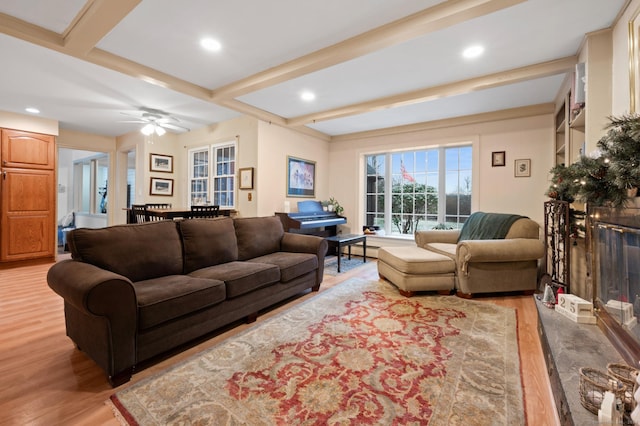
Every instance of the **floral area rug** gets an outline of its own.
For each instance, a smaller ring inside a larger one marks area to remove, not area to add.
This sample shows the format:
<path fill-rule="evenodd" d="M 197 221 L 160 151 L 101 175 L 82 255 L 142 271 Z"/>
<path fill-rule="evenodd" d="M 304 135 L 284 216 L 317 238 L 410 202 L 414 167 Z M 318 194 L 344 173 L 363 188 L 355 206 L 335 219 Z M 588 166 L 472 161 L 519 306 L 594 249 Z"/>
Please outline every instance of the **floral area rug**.
<path fill-rule="evenodd" d="M 518 351 L 516 314 L 514 310 L 451 296 L 429 295 L 405 298 L 389 283 L 352 278 L 191 358 L 164 372 L 117 392 L 108 401 L 123 424 L 158 425 L 407 425 L 524 425 L 525 419 Z"/>

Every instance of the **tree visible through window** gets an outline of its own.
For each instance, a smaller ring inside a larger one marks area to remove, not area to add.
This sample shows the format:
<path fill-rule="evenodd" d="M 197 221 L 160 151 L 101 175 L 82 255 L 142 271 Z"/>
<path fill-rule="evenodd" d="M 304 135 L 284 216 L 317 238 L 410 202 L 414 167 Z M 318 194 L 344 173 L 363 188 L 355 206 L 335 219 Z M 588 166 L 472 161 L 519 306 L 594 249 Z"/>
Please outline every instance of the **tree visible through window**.
<path fill-rule="evenodd" d="M 378 154 L 366 156 L 366 226 L 378 226 L 388 234 L 404 235 L 413 233 L 417 230 L 437 228 L 459 228 L 470 214 L 471 206 L 472 149 L 470 145 L 452 147 L 444 147 L 425 150 Z"/>

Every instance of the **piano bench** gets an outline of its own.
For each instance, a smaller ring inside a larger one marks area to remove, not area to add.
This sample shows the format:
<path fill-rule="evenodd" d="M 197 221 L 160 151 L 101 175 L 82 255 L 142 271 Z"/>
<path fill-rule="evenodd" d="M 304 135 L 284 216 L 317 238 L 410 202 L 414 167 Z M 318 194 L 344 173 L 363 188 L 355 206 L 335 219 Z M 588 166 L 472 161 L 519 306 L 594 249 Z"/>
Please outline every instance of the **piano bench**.
<path fill-rule="evenodd" d="M 378 249 L 378 272 L 380 277 L 389 281 L 397 287 L 402 295 L 409 297 L 413 296 L 417 291 L 437 291 L 441 294 L 451 294 L 455 287 L 455 276 L 456 264 L 450 257 L 415 246 L 409 247 L 382 247 Z"/>

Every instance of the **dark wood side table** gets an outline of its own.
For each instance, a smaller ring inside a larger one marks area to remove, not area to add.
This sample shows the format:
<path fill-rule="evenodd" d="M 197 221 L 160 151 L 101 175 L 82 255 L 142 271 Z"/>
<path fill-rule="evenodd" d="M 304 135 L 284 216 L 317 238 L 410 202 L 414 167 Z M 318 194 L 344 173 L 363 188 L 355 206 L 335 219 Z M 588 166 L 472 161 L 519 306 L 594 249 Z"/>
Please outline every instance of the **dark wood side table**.
<path fill-rule="evenodd" d="M 351 260 L 351 245 L 362 243 L 363 245 L 363 263 L 366 262 L 366 235 L 350 234 L 342 234 L 334 236 L 324 238 L 328 241 L 330 252 L 333 247 L 337 252 L 338 259 L 337 262 L 337 272 L 340 273 L 341 269 L 341 251 L 342 247 L 348 247 L 348 259 Z"/>

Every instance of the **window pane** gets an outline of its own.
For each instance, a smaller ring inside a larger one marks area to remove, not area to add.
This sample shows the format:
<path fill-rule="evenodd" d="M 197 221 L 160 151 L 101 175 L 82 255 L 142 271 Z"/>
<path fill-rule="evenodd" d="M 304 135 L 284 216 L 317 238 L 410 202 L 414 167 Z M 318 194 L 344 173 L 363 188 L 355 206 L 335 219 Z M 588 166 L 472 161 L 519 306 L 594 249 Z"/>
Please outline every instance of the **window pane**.
<path fill-rule="evenodd" d="M 432 149 L 371 155 L 365 157 L 365 194 L 366 198 L 365 215 L 366 225 L 372 225 L 378 221 L 388 233 L 401 235 L 412 235 L 416 230 L 429 229 L 441 224 L 447 227 L 459 227 L 470 213 L 471 206 L 472 146 L 457 146 L 450 148 L 442 147 Z M 385 201 L 387 195 L 391 195 L 389 218 L 385 216 Z M 445 155 L 445 170 L 440 170 L 439 157 Z M 384 167 L 385 160 L 390 161 L 389 170 Z M 442 212 L 438 206 L 443 206 Z"/>

